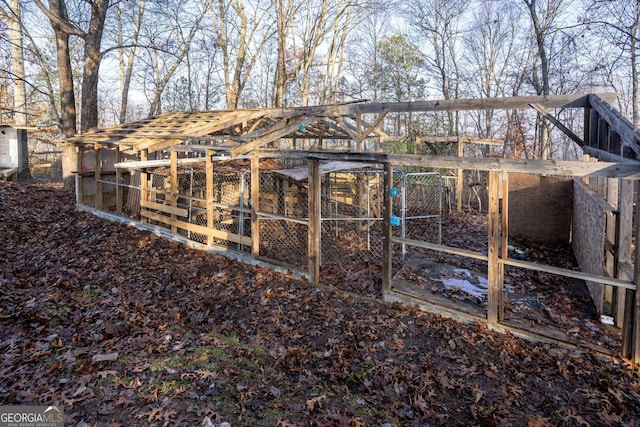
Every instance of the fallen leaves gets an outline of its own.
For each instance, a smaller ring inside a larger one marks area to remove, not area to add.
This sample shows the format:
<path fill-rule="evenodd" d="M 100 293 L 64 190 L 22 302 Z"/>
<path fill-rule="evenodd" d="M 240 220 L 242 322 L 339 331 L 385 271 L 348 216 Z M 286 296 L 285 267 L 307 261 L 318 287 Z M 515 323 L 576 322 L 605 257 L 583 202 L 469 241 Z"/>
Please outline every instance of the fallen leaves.
<path fill-rule="evenodd" d="M 359 283 L 380 266 L 362 264 L 364 273 L 350 273 L 352 283 L 316 286 L 268 271 L 192 250 L 134 229 L 76 212 L 72 195 L 50 186 L 0 183 L 0 380 L 0 404 L 59 402 L 74 425 L 200 425 L 208 418 L 208 425 L 350 426 L 437 425 L 527 425 L 535 427 L 560 424 L 631 425 L 640 415 L 640 391 L 637 374 L 621 363 L 492 332 L 478 325 L 463 325 L 405 307 L 381 303 L 377 287 Z M 339 267 L 329 275 L 335 283 L 344 278 L 345 271 Z"/>

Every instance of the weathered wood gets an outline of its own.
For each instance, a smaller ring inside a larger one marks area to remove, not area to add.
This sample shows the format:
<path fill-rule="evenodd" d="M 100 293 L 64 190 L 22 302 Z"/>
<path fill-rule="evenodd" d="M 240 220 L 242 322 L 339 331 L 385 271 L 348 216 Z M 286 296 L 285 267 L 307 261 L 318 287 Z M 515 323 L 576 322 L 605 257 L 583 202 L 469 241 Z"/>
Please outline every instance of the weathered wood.
<path fill-rule="evenodd" d="M 634 304 L 633 311 L 633 330 L 631 344 L 633 351 L 633 355 L 632 360 L 635 365 L 640 364 L 640 258 L 638 255 L 638 248 L 636 245 L 636 253 L 634 273 L 634 277 L 633 281 L 636 287 L 633 300 Z M 640 236 L 640 188 L 637 188 L 635 203 L 635 236 Z"/>
<path fill-rule="evenodd" d="M 207 228 L 214 228 L 214 167 L 212 158 L 214 153 L 212 150 L 207 150 L 205 162 L 205 177 L 206 181 L 205 186 L 205 190 L 207 221 Z M 209 237 L 208 242 L 209 246 L 213 244 L 213 239 Z"/>
<path fill-rule="evenodd" d="M 609 105 L 598 95 L 589 95 L 589 106 L 595 110 L 613 129 L 620 137 L 620 141 L 622 145 L 632 150 L 635 154 L 635 158 L 640 158 L 640 133 L 634 130 L 630 122 L 626 120 L 614 109 Z M 629 157 L 623 153 L 613 153 L 624 155 L 624 157 Z"/>
<path fill-rule="evenodd" d="M 320 163 L 318 160 L 309 160 L 308 167 L 308 222 L 308 266 L 310 278 L 312 283 L 319 283 L 320 277 L 321 247 L 320 249 L 321 237 L 321 219 L 320 215 L 321 203 L 321 198 Z"/>
<path fill-rule="evenodd" d="M 123 187 L 121 186 L 122 182 L 122 170 L 116 168 L 116 185 L 115 189 L 116 197 L 116 214 L 122 214 L 123 202 Z M 122 161 L 122 154 L 120 150 L 116 150 L 116 156 L 115 163 L 118 163 Z"/>
<path fill-rule="evenodd" d="M 174 217 L 178 216 L 186 218 L 188 215 L 188 210 L 183 208 L 175 207 L 170 205 L 149 201 L 145 200 L 141 200 L 140 205 L 141 207 L 155 210 L 170 214 L 172 219 L 177 219 Z"/>
<path fill-rule="evenodd" d="M 78 204 L 84 204 L 84 193 L 82 171 L 82 159 L 84 150 L 84 146 L 75 146 L 76 156 L 76 199 Z"/>
<path fill-rule="evenodd" d="M 244 236 L 240 236 L 233 233 L 221 230 L 213 229 L 195 224 L 179 220 L 176 220 L 161 214 L 145 210 L 141 210 L 141 216 L 172 226 L 174 225 L 178 228 L 211 237 L 245 245 L 251 245 L 251 238 Z"/>
<path fill-rule="evenodd" d="M 177 152 L 173 151 L 170 154 L 170 160 L 171 164 L 170 171 L 170 187 L 171 185 L 170 203 L 172 208 L 177 209 L 178 187 L 178 175 Z M 177 227 L 173 224 L 171 227 L 171 232 L 175 234 L 177 233 Z M 172 214 L 172 219 L 176 220 L 176 215 Z"/>
<path fill-rule="evenodd" d="M 297 131 L 301 125 L 305 125 L 311 123 L 317 119 L 304 116 L 299 118 L 294 119 L 281 129 L 276 130 L 263 136 L 241 145 L 230 150 L 231 157 L 236 157 L 249 152 L 261 146 L 279 139 Z"/>
<path fill-rule="evenodd" d="M 633 280 L 633 270 L 627 267 L 632 263 L 633 208 L 634 182 L 629 180 L 619 180 L 619 196 L 617 232 L 616 239 L 617 255 L 616 278 L 623 280 Z M 619 292 L 618 304 L 619 310 L 618 315 L 622 320 L 622 353 L 624 357 L 630 358 L 632 344 L 631 340 L 633 327 L 633 292 L 628 289 L 623 292 Z"/>
<path fill-rule="evenodd" d="M 148 175 L 147 170 L 143 168 L 140 173 L 140 204 L 144 201 L 148 201 L 149 197 L 148 188 Z M 140 161 L 144 162 L 148 160 L 148 151 L 144 148 L 139 154 Z M 141 223 L 148 223 L 148 218 L 141 216 Z"/>
<path fill-rule="evenodd" d="M 488 192 L 489 197 L 488 216 L 488 268 L 487 272 L 488 286 L 487 313 L 487 320 L 489 324 L 496 324 L 501 320 L 500 315 L 501 307 L 503 303 L 503 290 L 500 286 L 499 269 L 499 243 L 500 239 L 499 232 L 499 209 L 500 173 L 492 170 L 489 174 Z"/>
<path fill-rule="evenodd" d="M 636 286 L 632 281 L 610 278 L 602 275 L 587 273 L 578 270 L 574 270 L 551 266 L 544 265 L 526 261 L 522 261 L 510 258 L 498 261 L 505 265 L 533 270 L 561 276 L 574 278 L 605 285 L 609 285 L 621 288 L 635 290 Z"/>
<path fill-rule="evenodd" d="M 462 213 L 462 208 L 464 181 L 464 170 L 461 168 L 457 168 L 456 173 L 456 213 Z M 457 146 L 457 156 L 460 158 L 464 157 L 464 141 L 458 141 Z"/>
<path fill-rule="evenodd" d="M 428 249 L 437 252 L 466 257 L 467 258 L 476 259 L 482 261 L 488 261 L 488 255 L 482 253 L 448 246 L 430 243 L 422 241 L 392 236 L 390 240 L 394 243 L 398 243 Z"/>
<path fill-rule="evenodd" d="M 251 188 L 250 192 L 251 210 L 251 237 L 252 241 L 251 248 L 251 252 L 253 257 L 259 256 L 260 240 L 260 228 L 258 211 L 260 210 L 260 186 L 259 157 L 255 156 L 251 156 Z"/>
<path fill-rule="evenodd" d="M 457 169 L 489 171 L 518 172 L 537 174 L 580 177 L 585 176 L 620 177 L 632 179 L 640 179 L 640 162 L 611 163 L 605 162 L 590 163 L 571 161 L 540 160 L 526 159 L 484 158 L 462 158 L 447 156 L 422 156 L 398 154 L 388 154 L 387 159 L 395 165 L 438 168 L 447 169 Z"/>
<path fill-rule="evenodd" d="M 580 146 L 585 145 L 584 141 L 578 137 L 575 133 L 568 128 L 541 105 L 536 103 L 532 103 L 531 106 L 533 108 L 543 117 L 553 124 L 566 135 Z"/>
<path fill-rule="evenodd" d="M 391 221 L 393 204 L 393 199 L 391 196 L 391 189 L 393 185 L 393 166 L 389 163 L 385 163 L 384 168 L 383 189 L 383 237 L 382 260 L 382 279 L 383 297 L 391 291 L 392 283 L 392 232 Z"/>
<path fill-rule="evenodd" d="M 509 256 L 508 251 L 509 237 L 509 175 L 506 173 L 502 173 L 501 181 L 502 185 L 501 192 L 502 196 L 501 211 L 501 231 L 500 236 L 501 252 L 498 256 L 502 259 L 507 259 Z M 505 267 L 503 263 L 499 263 L 498 270 L 499 288 L 504 290 L 504 281 Z M 499 311 L 499 319 L 504 320 L 504 304 L 500 304 Z"/>
<path fill-rule="evenodd" d="M 94 151 L 95 159 L 94 171 L 96 191 L 95 196 L 95 207 L 98 209 L 103 209 L 103 185 L 101 181 L 102 161 L 102 149 L 96 146 Z"/>
<path fill-rule="evenodd" d="M 480 138 L 464 136 L 421 136 L 416 138 L 416 143 L 428 142 L 433 143 L 460 143 L 458 142 L 483 145 L 500 146 L 504 146 L 504 140 L 484 138 Z"/>

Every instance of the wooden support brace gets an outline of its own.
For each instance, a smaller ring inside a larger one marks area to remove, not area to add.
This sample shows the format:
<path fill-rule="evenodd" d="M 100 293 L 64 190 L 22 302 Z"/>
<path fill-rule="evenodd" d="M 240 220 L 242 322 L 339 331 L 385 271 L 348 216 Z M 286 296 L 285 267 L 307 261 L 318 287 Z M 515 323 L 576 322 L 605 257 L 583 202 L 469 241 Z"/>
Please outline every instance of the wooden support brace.
<path fill-rule="evenodd" d="M 116 185 L 115 189 L 116 201 L 116 214 L 122 214 L 123 204 L 123 188 L 121 187 L 122 179 L 122 168 L 116 168 Z M 120 163 L 122 160 L 122 154 L 120 150 L 116 149 L 116 154 L 115 152 L 116 158 L 115 163 Z"/>
<path fill-rule="evenodd" d="M 543 117 L 553 124 L 559 129 L 566 135 L 580 146 L 584 146 L 585 144 L 583 140 L 578 137 L 578 136 L 555 117 L 546 110 L 542 105 L 535 103 L 531 103 L 530 106 L 536 110 Z"/>

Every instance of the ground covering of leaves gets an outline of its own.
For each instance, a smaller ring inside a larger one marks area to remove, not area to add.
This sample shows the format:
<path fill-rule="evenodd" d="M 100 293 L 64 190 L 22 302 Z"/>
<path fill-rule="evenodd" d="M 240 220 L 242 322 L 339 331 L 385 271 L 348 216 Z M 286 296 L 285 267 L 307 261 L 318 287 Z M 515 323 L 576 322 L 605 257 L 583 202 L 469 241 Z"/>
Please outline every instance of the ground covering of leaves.
<path fill-rule="evenodd" d="M 75 210 L 73 196 L 52 185 L 0 183 L 0 404 L 63 404 L 69 425 L 174 425 L 185 426 L 230 424 L 234 426 L 281 426 L 528 425 L 640 425 L 640 381 L 637 372 L 620 361 L 501 335 L 478 325 L 461 324 L 398 305 L 384 304 L 379 298 L 329 285 L 316 286 L 269 271 L 193 250 L 121 224 L 112 223 Z"/>

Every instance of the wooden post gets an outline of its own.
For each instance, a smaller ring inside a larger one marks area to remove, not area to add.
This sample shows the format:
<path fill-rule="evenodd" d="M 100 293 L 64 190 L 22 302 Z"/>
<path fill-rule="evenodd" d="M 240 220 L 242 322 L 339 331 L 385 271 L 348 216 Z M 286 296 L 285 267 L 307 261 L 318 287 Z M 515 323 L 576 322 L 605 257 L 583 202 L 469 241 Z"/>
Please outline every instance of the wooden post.
<path fill-rule="evenodd" d="M 383 298 L 385 292 L 390 292 L 392 285 L 392 252 L 391 231 L 392 203 L 391 190 L 393 183 L 393 166 L 388 160 L 384 166 L 384 185 L 383 208 L 383 239 L 382 276 Z"/>
<path fill-rule="evenodd" d="M 95 208 L 99 209 L 103 209 L 103 188 L 101 180 L 102 154 L 102 148 L 96 143 L 94 152 L 95 160 L 94 166 L 95 192 Z"/>
<path fill-rule="evenodd" d="M 456 192 L 456 212 L 460 213 L 462 212 L 463 186 L 463 178 L 464 176 L 463 169 L 459 168 L 457 169 Z M 464 157 L 464 143 L 458 137 L 457 148 L 457 157 Z"/>
<path fill-rule="evenodd" d="M 84 148 L 81 144 L 75 147 L 76 151 L 76 198 L 78 204 L 84 204 L 84 193 L 82 171 L 82 160 Z"/>
<path fill-rule="evenodd" d="M 251 230 L 252 244 L 251 253 L 254 258 L 259 256 L 260 240 L 260 228 L 258 212 L 259 210 L 260 188 L 259 158 L 256 156 L 251 156 L 251 191 L 250 195 L 251 205 Z"/>
<path fill-rule="evenodd" d="M 633 292 L 636 298 L 632 298 L 634 303 L 633 328 L 632 344 L 633 348 L 633 356 L 632 360 L 635 365 L 640 364 L 640 260 L 637 254 L 637 248 L 636 253 L 634 273 L 634 283 L 637 289 Z M 640 237 L 640 188 L 636 194 L 635 207 L 636 224 L 635 225 L 635 235 Z"/>
<path fill-rule="evenodd" d="M 140 207 L 143 201 L 147 201 L 149 197 L 148 190 L 148 174 L 146 168 L 142 168 L 140 175 L 140 202 L 141 200 Z M 139 152 L 140 161 L 148 161 L 148 149 L 144 149 Z M 140 219 L 142 223 L 147 223 L 148 219 L 142 215 Z"/>
<path fill-rule="evenodd" d="M 121 168 L 116 168 L 115 174 L 116 185 L 115 189 L 116 199 L 116 210 L 117 214 L 122 214 L 123 204 L 123 192 L 121 187 L 122 177 L 122 172 Z M 122 162 L 122 154 L 119 148 L 116 148 L 116 163 Z"/>
<path fill-rule="evenodd" d="M 177 156 L 177 151 L 171 151 L 170 154 L 170 203 L 172 208 L 177 208 L 178 194 L 178 179 Z M 172 222 L 171 227 L 171 233 L 177 234 L 178 229 L 174 222 L 177 220 L 177 216 L 174 212 L 171 215 Z"/>
<path fill-rule="evenodd" d="M 623 280 L 633 280 L 631 243 L 633 227 L 633 208 L 634 180 L 619 179 L 619 186 L 618 222 L 616 238 L 617 254 L 617 260 L 616 277 Z M 633 324 L 633 311 L 634 291 L 630 290 L 624 290 L 619 289 L 618 302 L 618 307 L 622 323 L 622 351 L 623 357 L 630 358 L 631 356 Z"/>
<path fill-rule="evenodd" d="M 214 205 L 213 207 L 214 199 L 214 167 L 212 157 L 214 154 L 214 150 L 207 150 L 206 153 L 205 169 L 206 177 L 206 202 L 207 224 L 207 228 L 214 229 Z M 209 233 L 207 241 L 209 245 L 213 244 L 213 235 Z"/>
<path fill-rule="evenodd" d="M 320 236 L 321 232 L 321 211 L 320 213 L 321 201 L 320 164 L 319 160 L 313 159 L 309 159 L 308 164 L 308 266 L 311 283 L 319 283 L 320 278 L 321 244 Z"/>
<path fill-rule="evenodd" d="M 502 248 L 500 256 L 503 259 L 508 259 L 508 196 L 509 192 L 508 185 L 508 173 L 504 172 L 502 174 L 502 190 L 501 233 L 501 246 Z M 499 264 L 498 276 L 500 289 L 504 289 L 504 276 L 505 268 L 504 264 Z M 500 321 L 504 320 L 504 305 L 501 301 L 498 311 L 498 318 Z M 503 295 L 501 291 L 499 295 Z"/>
<path fill-rule="evenodd" d="M 487 320 L 490 325 L 496 325 L 499 321 L 501 308 L 503 299 L 503 291 L 500 285 L 498 254 L 500 234 L 499 221 L 499 202 L 500 180 L 500 172 L 496 171 L 489 171 L 489 197 L 488 240 L 488 307 Z"/>

